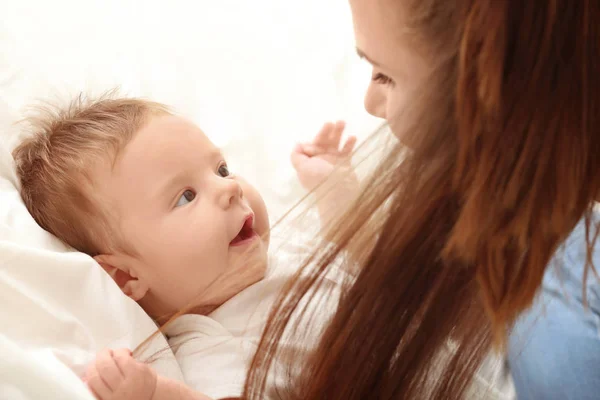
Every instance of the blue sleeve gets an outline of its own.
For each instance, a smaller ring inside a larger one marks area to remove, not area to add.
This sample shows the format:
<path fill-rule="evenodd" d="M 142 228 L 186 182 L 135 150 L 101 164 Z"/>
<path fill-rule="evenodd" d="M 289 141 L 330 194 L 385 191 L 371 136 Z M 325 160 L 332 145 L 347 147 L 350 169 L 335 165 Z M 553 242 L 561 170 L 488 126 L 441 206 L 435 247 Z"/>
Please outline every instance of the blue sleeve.
<path fill-rule="evenodd" d="M 588 275 L 586 292 L 588 307 L 583 306 L 583 274 L 586 257 L 586 240 L 584 223 L 580 223 L 555 257 L 548 269 L 544 278 L 542 290 L 532 308 L 519 319 L 510 336 L 508 357 L 518 399 L 523 400 L 569 400 L 600 399 L 600 282 L 591 270 Z M 600 247 L 596 246 L 593 256 L 594 265 L 600 270 Z"/>

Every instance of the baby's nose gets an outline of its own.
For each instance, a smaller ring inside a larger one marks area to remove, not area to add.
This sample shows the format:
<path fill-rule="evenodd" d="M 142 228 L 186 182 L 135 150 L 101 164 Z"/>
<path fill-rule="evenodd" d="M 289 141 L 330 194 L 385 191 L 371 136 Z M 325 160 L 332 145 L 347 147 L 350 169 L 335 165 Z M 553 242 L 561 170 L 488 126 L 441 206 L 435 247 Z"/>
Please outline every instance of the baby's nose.
<path fill-rule="evenodd" d="M 225 179 L 223 184 L 223 188 L 222 193 L 220 197 L 220 203 L 223 208 L 227 208 L 243 198 L 243 190 L 239 182 L 234 179 Z"/>

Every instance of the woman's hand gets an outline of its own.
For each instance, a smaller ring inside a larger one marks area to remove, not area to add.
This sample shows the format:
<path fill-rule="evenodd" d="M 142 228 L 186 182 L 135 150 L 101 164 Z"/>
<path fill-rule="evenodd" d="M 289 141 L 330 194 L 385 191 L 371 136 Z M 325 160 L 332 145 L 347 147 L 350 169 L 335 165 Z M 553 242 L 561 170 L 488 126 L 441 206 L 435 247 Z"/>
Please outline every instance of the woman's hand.
<path fill-rule="evenodd" d="M 152 400 L 157 387 L 157 375 L 155 371 L 147 365 L 139 362 L 134 359 L 131 352 L 127 349 L 112 350 L 108 349 L 99 353 L 96 359 L 87 369 L 84 379 L 97 400 Z"/>
<path fill-rule="evenodd" d="M 345 128 L 345 124 L 342 120 L 335 123 L 326 123 L 315 137 L 312 142 L 308 143 L 298 144 L 294 149 L 291 156 L 291 161 L 297 173 L 299 179 L 303 187 L 310 191 L 314 189 L 334 172 L 338 171 L 345 181 L 355 181 L 358 185 L 358 181 L 351 170 L 352 169 L 350 156 L 356 144 L 356 137 L 352 136 L 348 137 L 344 142 L 341 138 Z"/>

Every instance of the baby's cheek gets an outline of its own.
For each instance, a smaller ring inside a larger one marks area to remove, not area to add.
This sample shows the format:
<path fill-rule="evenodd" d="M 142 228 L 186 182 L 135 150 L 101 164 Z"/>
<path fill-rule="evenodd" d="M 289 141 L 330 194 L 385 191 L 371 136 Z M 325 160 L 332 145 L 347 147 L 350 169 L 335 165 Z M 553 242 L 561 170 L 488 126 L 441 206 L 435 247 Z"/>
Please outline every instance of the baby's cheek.
<path fill-rule="evenodd" d="M 268 212 L 265 204 L 262 198 L 256 189 L 250 186 L 249 185 L 248 190 L 245 190 L 246 196 L 251 207 L 255 215 L 255 229 L 260 233 L 264 233 L 268 230 L 269 226 Z"/>
<path fill-rule="evenodd" d="M 265 205 L 261 197 L 254 207 L 253 205 L 253 210 L 256 216 L 256 224 L 255 229 L 259 234 L 264 236 L 266 233 L 267 235 L 270 227 L 268 213 Z M 268 244 L 268 235 L 265 238 Z"/>

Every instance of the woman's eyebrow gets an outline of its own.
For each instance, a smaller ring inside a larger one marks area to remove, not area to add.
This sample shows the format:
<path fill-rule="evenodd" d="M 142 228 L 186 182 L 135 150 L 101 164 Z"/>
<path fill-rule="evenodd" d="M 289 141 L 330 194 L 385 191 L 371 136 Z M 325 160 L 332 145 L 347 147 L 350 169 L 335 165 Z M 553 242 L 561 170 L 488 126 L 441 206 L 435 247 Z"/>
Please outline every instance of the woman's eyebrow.
<path fill-rule="evenodd" d="M 360 49 L 357 46 L 356 50 L 357 54 L 361 59 L 365 59 L 366 60 L 373 65 L 377 67 L 381 67 L 382 66 L 378 63 L 374 61 L 368 56 Z"/>

